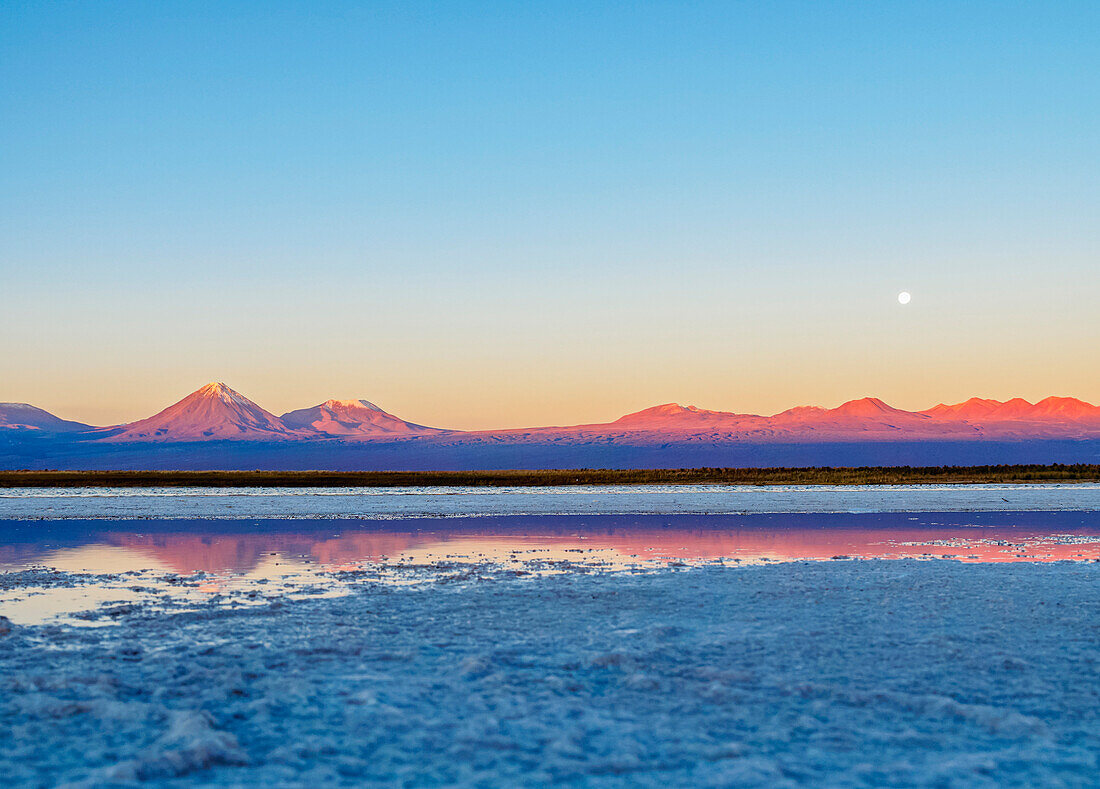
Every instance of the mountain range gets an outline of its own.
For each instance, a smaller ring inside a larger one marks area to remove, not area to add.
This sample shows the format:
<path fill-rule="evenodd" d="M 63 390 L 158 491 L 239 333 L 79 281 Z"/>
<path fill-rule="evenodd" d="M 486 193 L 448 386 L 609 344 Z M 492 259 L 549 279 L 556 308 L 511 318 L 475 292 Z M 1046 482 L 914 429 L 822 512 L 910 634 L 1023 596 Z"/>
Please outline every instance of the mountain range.
<path fill-rule="evenodd" d="M 1095 462 L 1100 456 L 1100 408 L 1073 397 L 1049 397 L 1034 403 L 1018 398 L 1003 401 L 976 398 L 917 411 L 901 410 L 870 396 L 831 408 L 800 406 L 770 416 L 721 411 L 669 403 L 634 412 L 608 423 L 474 431 L 435 428 L 406 421 L 365 400 L 331 400 L 277 416 L 223 383 L 210 383 L 153 416 L 126 424 L 98 427 L 67 420 L 28 404 L 0 403 L 0 468 L 508 468 L 739 465 L 804 465 L 961 464 L 1009 462 Z"/>
<path fill-rule="evenodd" d="M 417 437 L 522 442 L 548 439 L 631 438 L 635 440 L 696 439 L 757 441 L 810 440 L 896 440 L 900 438 L 979 439 L 1100 438 L 1100 408 L 1072 397 L 1049 397 L 1034 404 L 1020 398 L 1003 401 L 975 398 L 956 404 L 940 404 L 922 411 L 904 411 L 872 397 L 849 401 L 833 409 L 811 406 L 796 407 L 770 416 L 710 410 L 670 403 L 629 414 L 609 423 L 483 431 L 448 430 L 411 423 L 389 413 L 366 400 L 333 400 L 276 416 L 222 382 L 206 385 L 153 416 L 112 427 L 96 427 L 62 419 L 29 404 L 0 403 L 0 428 L 57 433 L 82 433 L 87 439 L 106 442 L 147 442 L 223 440 L 294 441 L 317 439 L 358 440 L 388 440 Z"/>

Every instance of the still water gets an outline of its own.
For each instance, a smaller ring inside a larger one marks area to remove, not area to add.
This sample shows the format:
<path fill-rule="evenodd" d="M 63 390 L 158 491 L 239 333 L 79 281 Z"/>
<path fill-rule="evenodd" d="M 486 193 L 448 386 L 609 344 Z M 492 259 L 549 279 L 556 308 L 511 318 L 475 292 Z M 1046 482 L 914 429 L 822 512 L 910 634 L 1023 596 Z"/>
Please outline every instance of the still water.
<path fill-rule="evenodd" d="M 149 605 L 217 600 L 228 605 L 252 605 L 295 596 L 338 596 L 361 583 L 413 584 L 455 580 L 472 583 L 504 572 L 513 575 L 604 571 L 643 572 L 708 563 L 736 564 L 845 559 L 947 559 L 971 563 L 1027 561 L 1100 561 L 1100 485 L 1005 486 L 793 487 L 648 486 L 624 488 L 288 490 L 252 489 L 14 490 L 0 492 L 0 614 L 19 624 L 64 619 L 79 624 L 81 613 L 107 605 Z"/>
<path fill-rule="evenodd" d="M 108 604 L 195 601 L 214 596 L 227 604 L 246 605 L 299 595 L 322 596 L 345 594 L 351 583 L 415 583 L 444 580 L 485 580 L 495 573 L 519 574 L 609 571 L 638 572 L 708 563 L 730 564 L 853 559 L 947 559 L 975 563 L 1026 561 L 1100 561 L 1100 512 L 906 513 L 723 515 L 520 516 L 429 518 L 394 520 L 333 519 L 0 521 L 0 613 L 18 623 L 44 622 Z"/>

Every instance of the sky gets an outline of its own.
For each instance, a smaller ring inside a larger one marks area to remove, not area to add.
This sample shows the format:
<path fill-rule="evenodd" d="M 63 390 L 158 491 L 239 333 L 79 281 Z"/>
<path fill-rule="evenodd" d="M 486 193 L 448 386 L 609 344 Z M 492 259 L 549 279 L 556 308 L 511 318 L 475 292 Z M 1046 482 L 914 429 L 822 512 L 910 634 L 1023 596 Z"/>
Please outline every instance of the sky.
<path fill-rule="evenodd" d="M 1067 395 L 1100 403 L 1100 4 L 1093 2 L 355 2 L 7 2 L 0 4 L 0 400 L 32 403 L 67 418 L 105 425 L 145 417 L 210 381 L 222 380 L 277 414 L 334 398 L 364 398 L 414 422 L 456 429 L 598 422 L 666 401 L 757 414 L 872 395 L 910 410 L 968 398 Z"/>

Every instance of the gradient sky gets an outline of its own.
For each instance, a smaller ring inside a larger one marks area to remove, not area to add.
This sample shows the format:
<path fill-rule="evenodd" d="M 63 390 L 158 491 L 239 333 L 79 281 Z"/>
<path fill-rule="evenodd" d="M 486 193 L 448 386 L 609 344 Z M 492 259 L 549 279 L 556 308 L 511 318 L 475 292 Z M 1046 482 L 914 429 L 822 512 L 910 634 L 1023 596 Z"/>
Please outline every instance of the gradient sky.
<path fill-rule="evenodd" d="M 101 424 L 145 417 L 211 380 L 223 380 L 276 413 L 333 398 L 367 398 L 413 422 L 464 428 L 592 422 L 671 400 L 716 409 L 763 413 L 872 395 L 909 409 L 972 397 L 1069 395 L 1100 400 L 1100 2 L 285 3 L 7 2 L 0 4 L 0 400 L 33 402 L 62 416 Z"/>

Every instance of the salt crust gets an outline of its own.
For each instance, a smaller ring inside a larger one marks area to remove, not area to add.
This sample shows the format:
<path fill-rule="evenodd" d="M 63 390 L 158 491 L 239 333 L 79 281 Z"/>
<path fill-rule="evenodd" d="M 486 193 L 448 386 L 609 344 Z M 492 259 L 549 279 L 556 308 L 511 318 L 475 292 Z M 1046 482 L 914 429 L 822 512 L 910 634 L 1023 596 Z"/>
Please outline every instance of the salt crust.
<path fill-rule="evenodd" d="M 4 626 L 0 635 L 0 771 L 7 785 L 214 785 L 279 786 L 444 784 L 506 786 L 552 783 L 604 786 L 882 786 L 1095 785 L 1100 751 L 1100 564 L 1080 563 L 982 565 L 908 561 L 801 562 L 761 567 L 709 567 L 641 573 L 572 573 L 521 577 L 484 568 L 446 569 L 430 582 L 401 588 L 364 579 L 347 598 L 288 601 L 239 610 L 213 604 L 176 612 L 140 606 L 103 615 L 115 624 L 97 628 Z"/>

